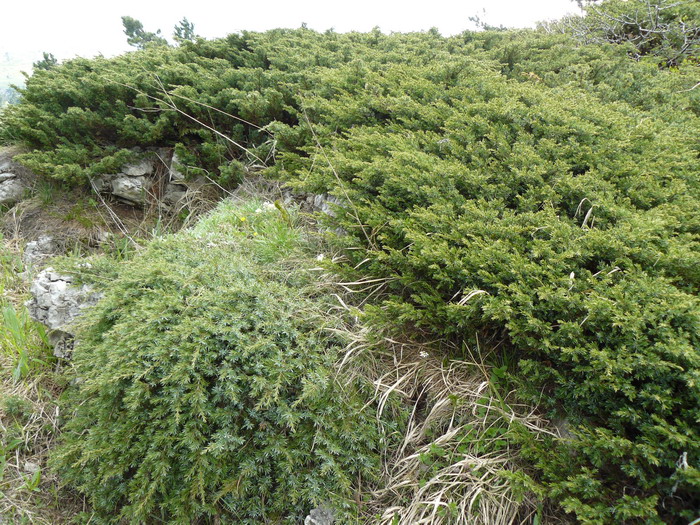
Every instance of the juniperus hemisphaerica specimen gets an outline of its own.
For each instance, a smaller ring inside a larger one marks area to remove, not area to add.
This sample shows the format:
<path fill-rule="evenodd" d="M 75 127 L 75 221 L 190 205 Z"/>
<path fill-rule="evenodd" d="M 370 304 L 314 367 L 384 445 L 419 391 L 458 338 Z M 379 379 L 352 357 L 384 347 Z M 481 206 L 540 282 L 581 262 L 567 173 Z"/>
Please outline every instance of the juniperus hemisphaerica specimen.
<path fill-rule="evenodd" d="M 700 245 L 698 151 L 700 96 L 697 56 L 687 55 L 671 67 L 661 68 L 654 52 L 629 58 L 630 44 L 583 45 L 567 36 L 531 31 L 469 32 L 445 39 L 434 32 L 405 35 L 317 33 L 304 29 L 239 34 L 217 41 L 184 42 L 180 49 L 153 48 L 114 59 L 73 60 L 29 78 L 21 103 L 3 113 L 2 137 L 30 146 L 22 161 L 40 173 L 77 184 L 120 168 L 135 146 L 174 146 L 190 175 L 206 174 L 232 186 L 246 172 L 260 170 L 314 192 L 331 191 L 345 201 L 350 213 L 339 212 L 336 224 L 348 234 L 337 241 L 348 249 L 349 269 L 361 262 L 362 277 L 387 278 L 386 295 L 375 297 L 374 322 L 389 323 L 404 333 L 471 345 L 477 333 L 509 355 L 515 380 L 525 384 L 521 395 L 537 402 L 554 417 L 565 418 L 577 439 L 550 444 L 522 441 L 523 450 L 533 464 L 532 487 L 581 521 L 607 523 L 691 520 L 699 505 L 699 438 Z M 225 141 L 191 117 L 219 130 L 246 150 Z"/>
<path fill-rule="evenodd" d="M 331 506 L 340 520 L 354 509 L 355 481 L 362 478 L 367 483 L 378 475 L 380 443 L 375 414 L 352 384 L 340 384 L 334 365 L 345 342 L 335 334 L 340 325 L 324 311 L 330 306 L 324 299 L 314 299 L 304 289 L 305 277 L 290 278 L 280 261 L 298 238 L 280 217 L 252 224 L 231 210 L 215 219 L 215 231 L 186 233 L 153 243 L 146 251 L 126 264 L 106 289 L 106 296 L 91 313 L 79 335 L 81 343 L 74 353 L 76 383 L 69 389 L 63 413 L 67 421 L 54 462 L 63 479 L 86 494 L 99 519 L 112 523 L 298 523 L 315 505 Z M 264 244 L 273 243 L 276 249 L 274 262 Z"/>

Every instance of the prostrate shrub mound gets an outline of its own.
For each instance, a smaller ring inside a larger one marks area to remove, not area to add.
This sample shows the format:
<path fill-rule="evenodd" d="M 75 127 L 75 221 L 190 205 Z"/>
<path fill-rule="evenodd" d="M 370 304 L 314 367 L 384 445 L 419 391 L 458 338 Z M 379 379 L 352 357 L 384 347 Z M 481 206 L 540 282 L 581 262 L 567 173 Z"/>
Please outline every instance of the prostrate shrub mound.
<path fill-rule="evenodd" d="M 669 71 L 660 71 L 654 59 L 637 63 L 627 59 L 628 48 L 620 46 L 579 46 L 567 36 L 523 31 L 468 33 L 443 39 L 436 31 L 421 34 L 339 33 L 280 29 L 264 33 L 244 32 L 213 41 L 182 42 L 179 48 L 159 46 L 113 58 L 74 59 L 46 71 L 38 70 L 27 81 L 19 103 L 4 110 L 0 124 L 0 141 L 20 142 L 30 149 L 21 160 L 37 173 L 73 184 L 85 183 L 89 177 L 114 172 L 134 156 L 133 148 L 176 146 L 189 175 L 206 174 L 227 185 L 235 185 L 251 166 L 273 166 L 277 151 L 295 150 L 313 143 L 300 110 L 303 100 L 312 95 L 335 100 L 353 92 L 345 119 L 327 123 L 340 133 L 356 123 L 365 124 L 382 119 L 401 106 L 386 106 L 383 94 L 365 77 L 399 64 L 439 73 L 431 81 L 446 87 L 485 68 L 517 83 L 578 86 L 603 100 L 620 100 L 658 113 L 657 117 L 680 122 L 700 111 L 700 97 L 687 89 L 697 82 L 696 65 L 689 59 Z M 344 74 L 331 80 L 326 73 L 343 68 Z"/>
<path fill-rule="evenodd" d="M 382 325 L 411 327 L 454 341 L 493 340 L 516 358 L 523 395 L 568 422 L 576 439 L 526 446 L 526 452 L 541 469 L 540 483 L 547 494 L 584 522 L 693 520 L 700 505 L 700 383 L 700 244 L 698 154 L 695 136 L 620 104 L 606 104 L 581 91 L 516 83 L 477 67 L 446 85 L 440 82 L 446 70 L 395 66 L 367 76 L 365 86 L 349 87 L 342 97 L 309 97 L 307 113 L 320 143 L 306 154 L 284 153 L 277 164 L 295 167 L 287 175 L 292 182 L 303 172 L 302 185 L 335 194 L 349 202 L 337 221 L 348 234 L 338 240 L 348 247 L 349 268 L 359 265 L 362 274 L 387 279 L 387 293 L 369 312 Z M 361 106 L 351 106 L 369 90 L 382 94 L 373 100 L 385 113 L 374 121 L 363 118 Z M 341 134 L 334 133 L 333 122 L 352 122 Z"/>
<path fill-rule="evenodd" d="M 369 484 L 379 473 L 379 438 L 374 410 L 362 410 L 365 401 L 351 384 L 339 385 L 333 365 L 344 342 L 334 332 L 341 324 L 326 314 L 327 301 L 312 295 L 304 265 L 310 268 L 315 260 L 286 264 L 287 258 L 299 255 L 300 232 L 288 226 L 276 209 L 256 214 L 249 208 L 226 207 L 195 230 L 154 242 L 142 253 L 120 267 L 117 278 L 107 286 L 105 299 L 91 312 L 79 335 L 81 343 L 74 353 L 75 379 L 62 412 L 66 422 L 54 463 L 65 481 L 85 493 L 101 521 L 108 523 L 299 523 L 314 506 L 332 507 L 341 521 L 353 512 L 357 479 Z M 272 243 L 278 251 L 274 260 L 266 250 Z"/>

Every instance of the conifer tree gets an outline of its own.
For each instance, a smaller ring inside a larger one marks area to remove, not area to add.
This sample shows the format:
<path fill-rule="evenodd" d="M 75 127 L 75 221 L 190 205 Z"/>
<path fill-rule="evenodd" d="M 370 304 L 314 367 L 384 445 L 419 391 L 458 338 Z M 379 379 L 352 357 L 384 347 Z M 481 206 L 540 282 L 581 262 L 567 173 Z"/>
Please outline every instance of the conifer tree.
<path fill-rule="evenodd" d="M 194 41 L 197 36 L 194 31 L 194 24 L 189 21 L 186 17 L 182 17 L 184 18 L 174 27 L 173 37 L 177 43 L 181 43 L 184 41 Z"/>
<path fill-rule="evenodd" d="M 129 16 L 123 16 L 122 21 L 124 28 L 124 32 L 127 37 L 127 43 L 139 49 L 143 49 L 151 45 L 167 45 L 167 41 L 160 35 L 161 33 L 159 28 L 155 33 L 145 31 L 142 23 L 138 20 Z"/>
<path fill-rule="evenodd" d="M 43 57 L 40 61 L 34 62 L 32 66 L 34 70 L 48 70 L 53 69 L 57 64 L 58 66 L 58 61 L 55 56 L 51 53 L 43 52 Z"/>

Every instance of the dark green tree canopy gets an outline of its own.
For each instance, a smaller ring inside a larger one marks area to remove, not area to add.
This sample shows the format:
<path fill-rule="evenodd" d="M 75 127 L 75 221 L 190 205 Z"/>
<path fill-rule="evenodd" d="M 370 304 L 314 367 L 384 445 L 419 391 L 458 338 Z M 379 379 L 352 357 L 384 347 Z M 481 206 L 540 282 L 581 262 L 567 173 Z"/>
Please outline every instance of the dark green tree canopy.
<path fill-rule="evenodd" d="M 160 36 L 161 32 L 159 28 L 155 33 L 145 31 L 142 23 L 138 20 L 129 16 L 123 16 L 122 21 L 124 29 L 124 33 L 127 37 L 127 43 L 132 46 L 142 50 L 148 46 L 157 45 L 167 45 L 166 39 Z"/>
<path fill-rule="evenodd" d="M 188 21 L 188 20 L 185 16 L 174 28 L 173 38 L 176 42 L 180 43 L 184 41 L 193 41 L 197 36 L 194 30 L 194 24 Z"/>
<path fill-rule="evenodd" d="M 33 63 L 33 68 L 36 72 L 36 70 L 48 70 L 52 69 L 58 65 L 58 61 L 52 53 L 43 52 L 43 58 L 38 61 Z"/>

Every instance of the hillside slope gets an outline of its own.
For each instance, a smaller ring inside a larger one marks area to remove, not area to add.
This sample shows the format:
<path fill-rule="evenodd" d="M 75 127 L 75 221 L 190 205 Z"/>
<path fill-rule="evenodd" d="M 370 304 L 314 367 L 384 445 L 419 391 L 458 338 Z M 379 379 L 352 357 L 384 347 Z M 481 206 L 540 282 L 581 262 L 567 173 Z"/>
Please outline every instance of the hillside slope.
<path fill-rule="evenodd" d="M 180 48 L 153 48 L 111 59 L 74 60 L 29 78 L 21 103 L 7 110 L 0 121 L 2 136 L 29 148 L 19 159 L 40 175 L 77 186 L 114 172 L 140 155 L 133 148 L 172 148 L 188 177 L 204 176 L 229 189 L 254 174 L 283 181 L 293 190 L 334 195 L 333 214 L 322 219 L 331 245 L 340 253 L 332 268 L 362 294 L 361 315 L 371 332 L 408 345 L 426 345 L 447 362 L 471 359 L 470 349 L 479 348 L 495 391 L 515 392 L 513 400 L 538 405 L 545 416 L 562 422 L 564 437 L 547 436 L 521 425 L 491 436 L 498 449 L 516 450 L 528 467 L 504 476 L 524 494 L 535 495 L 572 519 L 593 523 L 680 523 L 694 519 L 700 503 L 700 299 L 699 153 L 700 89 L 693 89 L 700 71 L 694 57 L 663 68 L 655 54 L 631 58 L 629 45 L 582 44 L 568 36 L 531 31 L 492 31 L 445 38 L 434 32 L 415 34 L 322 34 L 304 29 L 230 35 L 227 39 L 186 43 Z M 429 469 L 459 456 L 459 445 L 474 437 L 462 426 L 449 453 L 439 447 L 419 456 Z M 142 507 L 122 507 L 130 517 L 155 503 L 133 483 Z M 74 476 L 74 482 L 89 494 L 104 482 Z M 93 326 L 129 313 L 128 303 Z M 449 503 L 440 519 L 447 523 L 453 516 Z M 100 492 L 104 505 L 123 505 Z M 78 434 L 85 420 L 78 417 L 71 428 Z M 91 332 L 95 349 L 101 344 L 99 332 Z M 216 512 L 205 505 L 196 512 Z"/>

